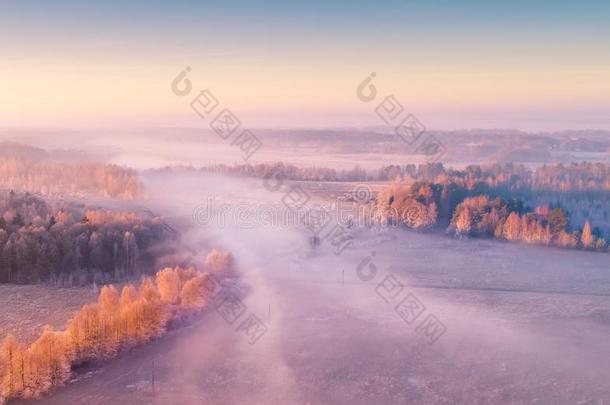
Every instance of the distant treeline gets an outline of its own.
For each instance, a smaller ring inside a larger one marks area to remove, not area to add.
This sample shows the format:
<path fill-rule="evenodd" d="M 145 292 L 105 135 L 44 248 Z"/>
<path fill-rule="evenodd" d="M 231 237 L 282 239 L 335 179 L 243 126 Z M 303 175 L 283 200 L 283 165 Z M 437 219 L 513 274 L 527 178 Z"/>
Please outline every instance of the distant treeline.
<path fill-rule="evenodd" d="M 175 237 L 173 231 L 159 218 L 145 213 L 119 212 L 97 209 L 90 209 L 74 204 L 61 203 L 53 204 L 27 193 L 10 192 L 0 194 L 0 282 L 26 283 L 31 282 L 51 281 L 58 285 L 81 284 L 94 281 L 103 282 L 139 273 L 141 269 L 153 268 L 156 256 L 152 249 L 158 243 L 168 241 Z"/>
<path fill-rule="evenodd" d="M 425 164 L 387 165 L 375 170 L 367 170 L 357 166 L 348 170 L 344 169 L 340 170 L 323 167 L 299 167 L 281 162 L 276 163 L 238 164 L 232 166 L 221 164 L 195 168 L 188 166 L 173 166 L 155 170 L 159 172 L 179 173 L 184 172 L 206 172 L 239 175 L 255 177 L 263 177 L 271 173 L 289 180 L 312 181 L 427 181 L 437 182 L 448 181 L 471 188 L 478 184 L 493 186 L 504 185 L 507 189 L 516 190 L 523 189 L 566 192 L 587 190 L 594 191 L 605 190 L 610 192 L 610 165 L 599 163 L 575 163 L 568 165 L 561 164 L 540 166 L 533 170 L 525 166 L 508 163 L 483 166 L 471 165 L 462 170 L 447 168 L 441 163 Z"/>
<path fill-rule="evenodd" d="M 213 165 L 197 168 L 190 166 L 184 166 L 180 165 L 150 170 L 156 173 L 213 173 L 224 174 L 262 178 L 271 172 L 288 180 L 317 181 L 374 181 L 378 180 L 376 176 L 363 168 L 357 167 L 347 170 L 338 170 L 330 168 L 320 167 L 316 167 L 300 168 L 294 165 L 281 162 L 276 163 L 244 164 L 238 164 L 231 166 L 223 164 Z"/>
<path fill-rule="evenodd" d="M 125 199 L 134 199 L 142 193 L 142 187 L 135 171 L 114 165 L 110 165 L 87 163 L 77 163 L 55 162 L 16 158 L 5 158 L 0 161 L 0 188 L 11 189 L 17 191 L 27 191 L 50 196 L 98 196 Z"/>

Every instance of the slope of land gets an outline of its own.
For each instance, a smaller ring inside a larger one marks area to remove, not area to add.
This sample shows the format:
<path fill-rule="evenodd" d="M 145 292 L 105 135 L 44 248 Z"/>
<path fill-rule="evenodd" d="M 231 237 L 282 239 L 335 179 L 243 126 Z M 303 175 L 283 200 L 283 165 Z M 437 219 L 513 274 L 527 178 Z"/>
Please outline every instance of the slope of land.
<path fill-rule="evenodd" d="M 85 304 L 95 301 L 99 292 L 90 287 L 55 288 L 44 285 L 26 285 L 0 284 L 0 334 L 0 339 L 9 334 L 13 334 L 18 339 L 29 343 L 40 336 L 41 328 L 48 324 L 59 330 L 64 329 L 68 320 Z"/>

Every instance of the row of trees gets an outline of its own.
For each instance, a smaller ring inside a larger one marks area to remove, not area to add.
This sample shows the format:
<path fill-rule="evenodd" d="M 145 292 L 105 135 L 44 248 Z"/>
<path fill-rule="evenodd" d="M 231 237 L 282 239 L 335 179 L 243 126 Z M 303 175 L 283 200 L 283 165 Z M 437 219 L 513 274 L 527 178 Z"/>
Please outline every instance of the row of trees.
<path fill-rule="evenodd" d="M 532 190 L 559 191 L 565 192 L 579 190 L 610 191 L 610 165 L 602 163 L 594 163 L 582 162 L 567 165 L 561 164 L 539 166 L 533 170 L 523 165 L 516 165 L 511 163 L 486 165 L 487 166 L 471 165 L 459 170 L 448 168 L 439 163 L 417 166 L 407 164 L 401 172 L 403 177 L 409 177 L 414 180 L 420 180 L 438 182 L 452 182 L 463 185 L 471 190 L 478 184 L 484 184 L 491 187 L 503 186 L 514 191 L 524 187 Z"/>
<path fill-rule="evenodd" d="M 552 190 L 565 192 L 575 190 L 603 190 L 610 191 L 610 165 L 599 163 L 590 163 L 586 162 L 569 164 L 545 165 L 532 170 L 525 166 L 510 163 L 483 166 L 471 165 L 461 170 L 446 168 L 440 163 L 393 165 L 382 166 L 375 171 L 366 170 L 357 166 L 348 170 L 339 170 L 322 167 L 301 167 L 281 162 L 274 163 L 244 164 L 227 165 L 223 164 L 211 165 L 197 169 L 189 166 L 178 166 L 163 168 L 160 172 L 210 172 L 258 177 L 263 177 L 272 172 L 289 180 L 316 181 L 428 181 L 436 183 L 452 182 L 473 189 L 478 183 L 493 187 L 504 186 L 512 190 L 525 187 L 535 190 Z"/>
<path fill-rule="evenodd" d="M 209 165 L 201 168 L 195 168 L 191 166 L 172 166 L 154 170 L 154 172 L 161 173 L 209 173 L 235 175 L 262 178 L 270 173 L 288 180 L 317 181 L 356 181 L 379 180 L 374 174 L 358 166 L 348 169 L 337 170 L 332 168 L 320 167 L 312 167 L 302 168 L 294 165 L 281 162 L 273 163 L 245 164 L 226 165 L 222 164 Z"/>
<path fill-rule="evenodd" d="M 73 163 L 42 161 L 14 158 L 0 159 L 0 188 L 4 188 L 39 193 L 43 195 L 62 196 L 99 196 L 126 199 L 134 199 L 142 193 L 143 189 L 135 171 L 114 165 L 110 165 L 87 163 Z"/>
<path fill-rule="evenodd" d="M 132 285 L 125 285 L 120 292 L 112 285 L 104 286 L 101 290 L 97 302 L 85 305 L 69 322 L 66 331 L 55 331 L 47 325 L 38 339 L 28 346 L 11 335 L 5 337 L 0 346 L 0 402 L 12 398 L 29 398 L 36 397 L 53 388 L 64 384 L 70 376 L 72 366 L 86 361 L 109 358 L 117 355 L 122 350 L 147 341 L 163 333 L 169 321 L 178 319 L 202 309 L 211 298 L 216 280 L 231 271 L 232 257 L 230 253 L 223 254 L 214 250 L 207 258 L 206 272 L 200 272 L 193 268 L 166 268 L 157 272 L 155 278 L 145 277 L 137 288 Z"/>
<path fill-rule="evenodd" d="M 50 280 L 62 285 L 90 282 L 92 277 L 100 277 L 104 281 L 138 273 L 140 268 L 153 268 L 156 257 L 151 247 L 175 236 L 161 220 L 146 213 L 116 212 L 99 209 L 88 209 L 72 204 L 62 203 L 52 204 L 30 194 L 11 193 L 0 194 L 0 282 L 11 282 L 24 283 Z"/>

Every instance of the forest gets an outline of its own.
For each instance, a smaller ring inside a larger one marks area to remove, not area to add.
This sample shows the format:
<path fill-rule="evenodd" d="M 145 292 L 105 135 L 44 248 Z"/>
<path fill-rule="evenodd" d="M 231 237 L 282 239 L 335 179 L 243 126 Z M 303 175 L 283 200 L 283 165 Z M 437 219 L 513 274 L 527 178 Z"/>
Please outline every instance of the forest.
<path fill-rule="evenodd" d="M 66 202 L 50 202 L 31 193 L 0 192 L 0 282 L 27 283 L 49 281 L 58 286 L 66 286 L 123 279 L 153 268 L 158 255 L 155 247 L 176 238 L 175 232 L 159 218 L 145 212 L 122 212 L 96 208 L 88 208 L 81 204 Z"/>
<path fill-rule="evenodd" d="M 18 191 L 27 191 L 41 194 L 47 196 L 75 197 L 94 196 L 133 200 L 142 194 L 142 186 L 139 182 L 135 171 L 114 165 L 95 163 L 41 161 L 14 157 L 0 158 L 0 188 Z"/>
<path fill-rule="evenodd" d="M 593 227 L 593 222 L 587 218 L 581 228 L 572 222 L 570 211 L 565 208 L 568 204 L 559 204 L 547 203 L 531 207 L 516 197 L 505 199 L 497 195 L 507 194 L 501 185 L 499 189 L 485 185 L 487 193 L 483 193 L 475 183 L 469 187 L 455 182 L 436 183 L 419 181 L 410 185 L 398 183 L 390 186 L 381 191 L 373 205 L 373 214 L 375 219 L 386 224 L 399 224 L 413 229 L 446 228 L 448 233 L 458 236 L 486 237 L 542 245 L 553 245 L 566 248 L 579 248 L 606 252 L 610 251 L 607 240 L 607 222 L 603 222 L 604 228 Z M 607 218 L 607 203 L 603 211 L 603 219 Z"/>

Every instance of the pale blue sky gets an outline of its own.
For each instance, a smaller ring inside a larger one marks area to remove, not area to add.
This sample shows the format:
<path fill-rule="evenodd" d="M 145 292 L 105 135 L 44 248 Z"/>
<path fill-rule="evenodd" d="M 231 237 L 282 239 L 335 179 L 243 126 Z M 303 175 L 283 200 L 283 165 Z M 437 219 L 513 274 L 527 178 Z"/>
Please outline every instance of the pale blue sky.
<path fill-rule="evenodd" d="M 89 2 L 65 1 L 49 2 L 0 2 L 0 83 L 6 90 L 0 98 L 0 125 L 39 124 L 70 124 L 70 120 L 93 124 L 109 120 L 139 124 L 179 124 L 186 119 L 162 92 L 168 81 L 186 65 L 192 66 L 199 84 L 212 87 L 253 121 L 253 125 L 345 125 L 376 124 L 352 98 L 353 88 L 370 71 L 378 72 L 380 90 L 395 94 L 414 111 L 424 115 L 436 127 L 507 126 L 526 126 L 528 121 L 557 122 L 558 127 L 575 125 L 608 126 L 610 103 L 610 2 L 516 1 L 509 2 L 465 1 L 407 2 L 324 1 L 290 2 L 259 1 L 183 2 L 135 1 L 127 5 L 119 1 Z"/>

